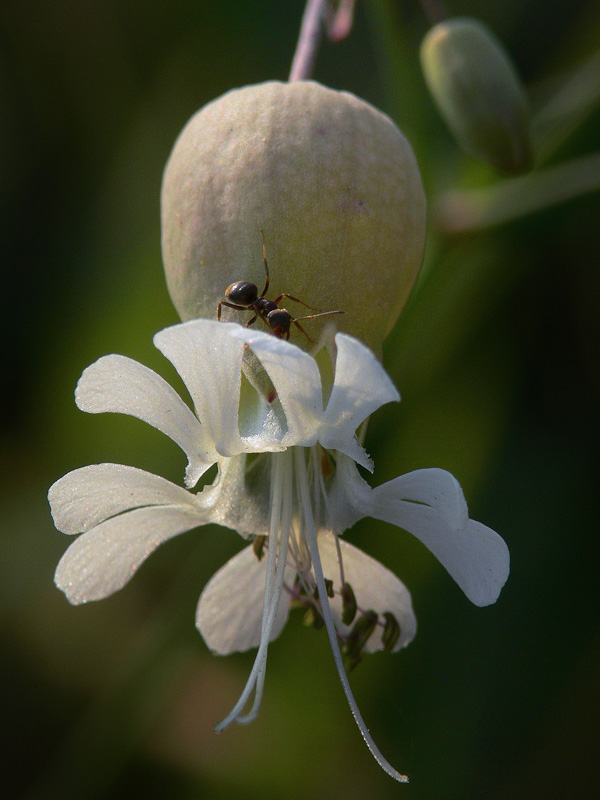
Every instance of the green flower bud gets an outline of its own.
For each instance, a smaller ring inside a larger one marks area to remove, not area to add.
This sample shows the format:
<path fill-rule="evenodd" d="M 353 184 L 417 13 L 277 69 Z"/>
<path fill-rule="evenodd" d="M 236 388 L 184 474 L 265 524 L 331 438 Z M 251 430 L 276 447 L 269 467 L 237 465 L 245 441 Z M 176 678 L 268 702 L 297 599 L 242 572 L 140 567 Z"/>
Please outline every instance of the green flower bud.
<path fill-rule="evenodd" d="M 162 192 L 162 247 L 168 287 L 175 307 L 183 320 L 199 317 L 215 318 L 226 288 L 235 281 L 251 281 L 261 293 L 265 282 L 261 230 L 264 234 L 270 274 L 269 299 L 287 293 L 320 311 L 340 310 L 345 313 L 301 322 L 311 339 L 317 340 L 325 325 L 351 333 L 373 348 L 378 348 L 394 323 L 418 274 L 424 246 L 425 202 L 420 176 L 411 147 L 391 119 L 349 93 L 334 91 L 310 81 L 287 83 L 271 82 L 232 91 L 198 111 L 180 134 L 165 170 Z M 316 312 L 286 297 L 280 303 L 296 318 Z M 252 314 L 222 307 L 222 318 L 246 323 Z M 309 349 L 311 343 L 292 325 L 292 341 Z"/>
<path fill-rule="evenodd" d="M 421 62 L 426 81 L 440 112 L 462 148 L 469 153 L 489 163 L 501 172 L 512 173 L 524 172 L 531 168 L 533 160 L 528 103 L 514 67 L 502 46 L 485 26 L 474 20 L 458 18 L 437 24 L 427 34 L 421 45 Z"/>

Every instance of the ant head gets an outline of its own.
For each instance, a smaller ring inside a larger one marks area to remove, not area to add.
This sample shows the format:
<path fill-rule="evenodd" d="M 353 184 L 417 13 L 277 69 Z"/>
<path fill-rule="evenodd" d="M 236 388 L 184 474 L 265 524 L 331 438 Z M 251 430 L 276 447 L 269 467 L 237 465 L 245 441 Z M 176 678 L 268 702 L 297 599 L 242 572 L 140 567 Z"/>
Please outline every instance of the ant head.
<path fill-rule="evenodd" d="M 290 327 L 293 319 L 288 310 L 276 308 L 267 314 L 267 320 L 272 334 L 273 334 L 279 338 L 289 338 Z"/>

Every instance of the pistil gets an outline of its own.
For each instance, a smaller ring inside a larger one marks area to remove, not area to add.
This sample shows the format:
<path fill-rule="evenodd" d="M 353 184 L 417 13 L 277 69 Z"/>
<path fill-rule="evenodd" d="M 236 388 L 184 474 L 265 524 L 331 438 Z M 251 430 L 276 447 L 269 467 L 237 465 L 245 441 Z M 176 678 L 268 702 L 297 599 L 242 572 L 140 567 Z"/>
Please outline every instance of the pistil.
<path fill-rule="evenodd" d="M 375 744 L 361 715 L 355 699 L 352 693 L 344 666 L 338 642 L 338 637 L 329 603 L 318 547 L 317 536 L 311 502 L 308 476 L 304 454 L 300 448 L 294 448 L 295 466 L 295 473 L 299 494 L 301 499 L 304 530 L 310 551 L 313 564 L 313 569 L 319 595 L 322 613 L 337 671 L 352 714 L 367 746 L 380 767 L 391 777 L 400 782 L 408 782 L 408 778 L 394 769 L 381 753 Z"/>

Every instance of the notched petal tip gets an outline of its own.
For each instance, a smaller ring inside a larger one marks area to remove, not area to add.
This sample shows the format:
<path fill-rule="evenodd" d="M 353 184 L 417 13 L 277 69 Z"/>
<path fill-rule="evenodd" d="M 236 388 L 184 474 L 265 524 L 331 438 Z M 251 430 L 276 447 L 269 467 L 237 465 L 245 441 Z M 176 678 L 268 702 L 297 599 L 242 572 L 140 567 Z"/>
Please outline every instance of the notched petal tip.
<path fill-rule="evenodd" d="M 90 465 L 71 471 L 53 484 L 48 493 L 52 516 L 58 530 L 71 535 L 88 531 L 105 520 L 126 511 L 145 506 L 179 505 L 195 512 L 195 496 L 161 477 L 137 468 L 119 464 L 106 463 L 95 465 Z"/>

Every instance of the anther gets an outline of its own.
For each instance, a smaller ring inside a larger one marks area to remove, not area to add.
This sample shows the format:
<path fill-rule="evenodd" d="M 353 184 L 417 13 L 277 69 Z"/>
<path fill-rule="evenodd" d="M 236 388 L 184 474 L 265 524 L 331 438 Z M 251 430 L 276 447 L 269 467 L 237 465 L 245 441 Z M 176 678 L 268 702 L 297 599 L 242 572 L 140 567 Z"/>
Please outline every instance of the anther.
<path fill-rule="evenodd" d="M 325 583 L 327 596 L 332 599 L 335 595 L 333 587 L 333 580 L 328 579 L 324 578 Z M 319 595 L 317 586 L 315 587 L 314 594 L 315 599 L 319 601 Z"/>
<path fill-rule="evenodd" d="M 347 670 L 351 671 L 361 662 L 363 649 L 374 630 L 377 624 L 378 615 L 374 610 L 370 610 L 357 619 L 350 633 L 343 646 L 344 659 Z"/>
<path fill-rule="evenodd" d="M 304 625 L 307 627 L 312 627 L 318 630 L 322 628 L 324 624 L 324 621 L 322 616 L 315 606 L 312 605 L 307 608 L 302 620 Z"/>
<path fill-rule="evenodd" d="M 257 535 L 254 539 L 252 545 L 253 551 L 258 561 L 262 561 L 261 560 L 264 554 L 265 544 L 266 544 L 267 536 L 263 535 Z"/>
<path fill-rule="evenodd" d="M 391 653 L 400 636 L 400 626 L 394 615 L 388 611 L 383 614 L 385 621 L 384 630 L 382 636 L 382 640 L 385 650 Z"/>
<path fill-rule="evenodd" d="M 343 625 L 350 625 L 356 616 L 357 606 L 355 595 L 351 586 L 347 581 L 342 585 L 341 592 L 343 607 L 341 618 Z"/>

